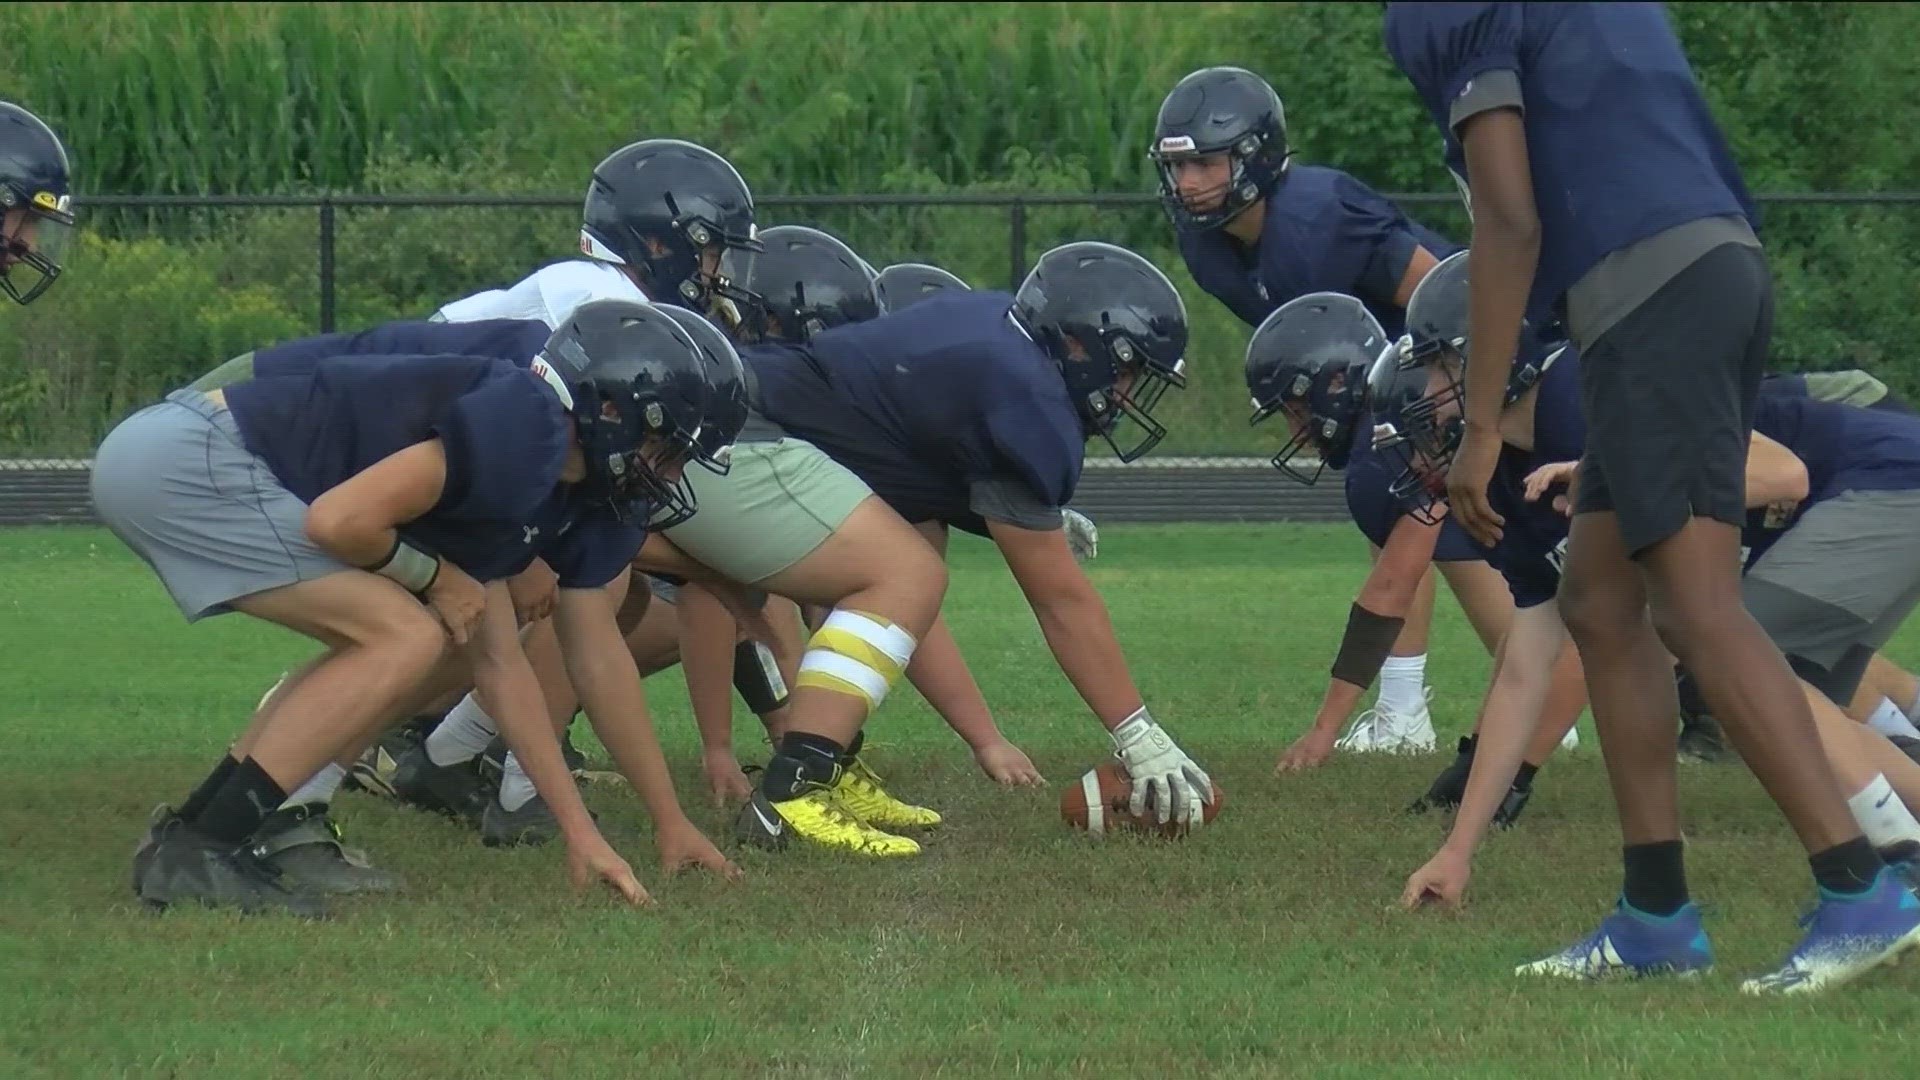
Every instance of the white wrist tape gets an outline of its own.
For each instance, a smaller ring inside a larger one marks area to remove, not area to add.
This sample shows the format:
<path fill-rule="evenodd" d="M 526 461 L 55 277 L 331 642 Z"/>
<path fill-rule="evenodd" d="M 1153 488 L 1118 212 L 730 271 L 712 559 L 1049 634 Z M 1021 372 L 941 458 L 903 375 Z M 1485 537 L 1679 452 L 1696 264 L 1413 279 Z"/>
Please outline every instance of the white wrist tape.
<path fill-rule="evenodd" d="M 371 572 L 394 580 L 416 596 L 424 595 L 437 578 L 441 561 L 435 556 L 404 542 L 396 535 L 394 546 L 386 558 L 378 565 L 367 569 Z"/>

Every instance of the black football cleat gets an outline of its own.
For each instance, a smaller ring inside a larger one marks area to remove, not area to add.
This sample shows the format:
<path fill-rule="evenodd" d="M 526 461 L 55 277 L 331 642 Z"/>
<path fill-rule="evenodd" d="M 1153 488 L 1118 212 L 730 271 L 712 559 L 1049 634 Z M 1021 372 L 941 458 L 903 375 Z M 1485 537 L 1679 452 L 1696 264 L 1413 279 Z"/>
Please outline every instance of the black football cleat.
<path fill-rule="evenodd" d="M 1456 808 L 1463 799 L 1477 748 L 1477 736 L 1464 736 L 1458 740 L 1456 758 L 1437 775 L 1426 793 L 1407 807 L 1410 813 L 1423 813 L 1433 809 Z"/>
<path fill-rule="evenodd" d="M 248 848 L 222 844 L 190 827 L 183 819 L 173 815 L 160 827 L 154 844 L 146 852 L 135 885 L 135 893 L 145 906 L 160 911 L 178 904 L 197 904 L 214 908 L 234 908 L 246 913 L 284 912 L 307 918 L 326 918 L 325 900 L 291 887 L 275 868 L 258 860 Z"/>
<path fill-rule="evenodd" d="M 393 784 L 397 799 L 410 806 L 447 815 L 477 827 L 481 824 L 488 803 L 492 801 L 496 785 L 482 775 L 478 758 L 448 766 L 440 766 L 433 763 L 423 745 L 409 751 L 398 761 Z"/>
<path fill-rule="evenodd" d="M 251 855 L 279 871 L 283 881 L 293 888 L 322 895 L 346 895 L 400 891 L 402 881 L 392 873 L 372 867 L 362 853 L 344 846 L 339 830 L 324 805 L 305 804 L 280 808 L 267 817 L 249 842 Z"/>
<path fill-rule="evenodd" d="M 1726 741 L 1723 729 L 1715 718 L 1705 713 L 1682 715 L 1682 727 L 1677 744 L 1678 757 L 1683 761 L 1708 764 L 1728 761 L 1734 756 Z"/>

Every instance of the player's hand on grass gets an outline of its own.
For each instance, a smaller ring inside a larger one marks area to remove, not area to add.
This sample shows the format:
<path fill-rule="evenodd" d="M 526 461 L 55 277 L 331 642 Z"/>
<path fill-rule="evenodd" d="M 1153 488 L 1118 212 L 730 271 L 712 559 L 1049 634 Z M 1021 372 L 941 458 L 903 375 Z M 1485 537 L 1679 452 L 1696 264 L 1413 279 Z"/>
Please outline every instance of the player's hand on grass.
<path fill-rule="evenodd" d="M 1040 786 L 1046 781 L 1025 753 L 1009 741 L 1002 739 L 973 750 L 974 758 L 984 773 L 997 783 L 1008 786 Z"/>
<path fill-rule="evenodd" d="M 1409 878 L 1402 897 L 1402 905 L 1409 910 L 1417 910 L 1425 906 L 1458 907 L 1468 884 L 1471 872 L 1471 859 L 1443 848 Z"/>
<path fill-rule="evenodd" d="M 737 759 L 729 747 L 716 750 L 703 751 L 702 762 L 703 772 L 715 807 L 725 807 L 745 802 L 752 794 L 752 786 L 743 772 Z"/>
<path fill-rule="evenodd" d="M 550 616 L 556 603 L 558 590 L 557 575 L 543 560 L 535 559 L 525 571 L 509 579 L 507 584 L 517 622 L 523 626 L 546 619 Z"/>
<path fill-rule="evenodd" d="M 455 565 L 443 559 L 438 572 L 426 593 L 425 600 L 448 632 L 455 646 L 464 646 L 477 628 L 484 613 L 486 605 L 486 588 Z"/>
<path fill-rule="evenodd" d="M 1142 708 L 1112 731 L 1115 753 L 1131 780 L 1130 813 L 1143 816 L 1150 802 L 1157 823 L 1179 822 L 1191 829 L 1204 825 L 1203 806 L 1213 800 L 1212 782 L 1206 774 Z"/>
<path fill-rule="evenodd" d="M 576 892 L 583 891 L 596 881 L 606 885 L 631 905 L 651 905 L 653 900 L 639 882 L 631 867 L 603 838 L 596 834 L 591 839 L 568 843 L 566 855 L 571 882 Z"/>
<path fill-rule="evenodd" d="M 1333 755 L 1338 736 L 1334 730 L 1322 731 L 1316 728 L 1308 731 L 1284 751 L 1276 765 L 1275 774 L 1303 771 L 1321 766 Z"/>
<path fill-rule="evenodd" d="M 743 875 L 741 870 L 723 855 L 713 843 L 689 821 L 683 819 L 679 822 L 660 827 L 657 833 L 656 842 L 663 870 L 670 877 L 687 867 L 709 870 L 730 880 L 739 880 Z"/>
<path fill-rule="evenodd" d="M 1563 484 L 1566 488 L 1565 492 L 1554 497 L 1552 504 L 1555 510 L 1570 516 L 1574 498 L 1577 492 L 1577 461 L 1549 463 L 1537 469 L 1526 478 L 1524 484 L 1524 496 L 1530 502 L 1538 501 L 1551 488 Z"/>

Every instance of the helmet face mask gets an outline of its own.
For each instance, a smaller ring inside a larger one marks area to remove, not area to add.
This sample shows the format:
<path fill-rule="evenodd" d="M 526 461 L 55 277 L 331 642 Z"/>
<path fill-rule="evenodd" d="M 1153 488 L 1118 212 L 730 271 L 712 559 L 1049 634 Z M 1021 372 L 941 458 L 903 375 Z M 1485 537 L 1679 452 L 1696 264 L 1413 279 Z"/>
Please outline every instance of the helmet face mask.
<path fill-rule="evenodd" d="M 1459 353 L 1447 347 L 1415 358 L 1409 339 L 1405 338 L 1380 358 L 1369 381 L 1369 395 L 1375 411 L 1374 447 L 1393 477 L 1388 489 L 1416 520 L 1432 526 L 1445 516 L 1447 476 L 1464 435 L 1464 367 Z"/>
<path fill-rule="evenodd" d="M 18 304 L 26 305 L 43 295 L 62 274 L 65 258 L 73 237 L 75 218 L 69 209 L 70 197 L 61 195 L 50 208 L 37 203 L 7 209 L 0 219 L 0 289 Z M 0 190 L 0 205 L 6 201 L 6 192 Z"/>

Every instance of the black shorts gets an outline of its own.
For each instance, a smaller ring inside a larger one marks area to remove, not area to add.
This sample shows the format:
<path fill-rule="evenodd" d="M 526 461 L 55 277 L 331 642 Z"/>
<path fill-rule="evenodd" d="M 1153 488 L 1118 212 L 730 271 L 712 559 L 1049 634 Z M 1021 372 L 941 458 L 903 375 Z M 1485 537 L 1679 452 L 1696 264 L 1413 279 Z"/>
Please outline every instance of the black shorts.
<path fill-rule="evenodd" d="M 1691 517 L 1706 517 L 1740 527 L 1745 523 L 1745 466 L 1760 382 L 1764 373 L 1773 311 L 1771 278 L 1761 249 L 1728 243 L 1703 255 L 1602 335 L 1583 355 L 1581 398 L 1588 431 L 1574 513 L 1614 512 L 1628 553 L 1635 556 L 1679 531 Z"/>

